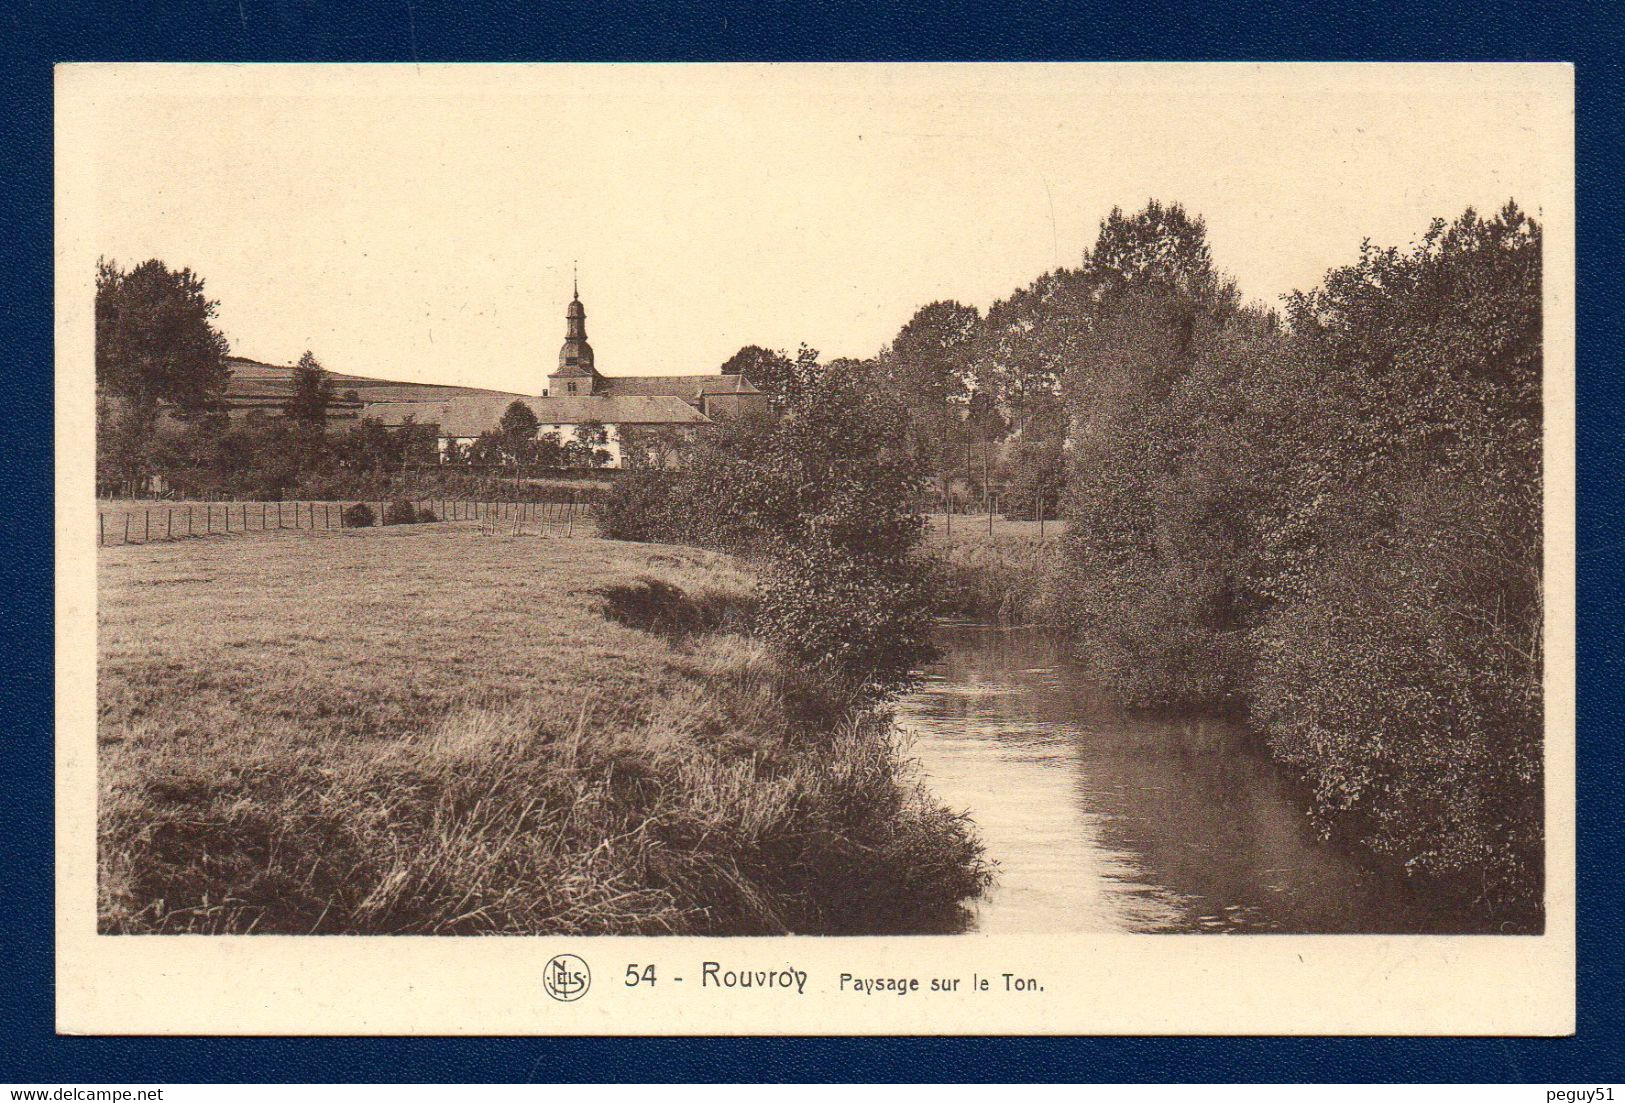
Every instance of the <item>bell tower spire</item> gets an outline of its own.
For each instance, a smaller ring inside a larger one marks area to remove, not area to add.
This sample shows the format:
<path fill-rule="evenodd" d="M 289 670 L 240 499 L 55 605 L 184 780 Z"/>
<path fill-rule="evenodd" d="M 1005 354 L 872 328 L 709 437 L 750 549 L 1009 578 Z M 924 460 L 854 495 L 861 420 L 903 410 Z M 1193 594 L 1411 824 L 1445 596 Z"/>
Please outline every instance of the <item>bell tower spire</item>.
<path fill-rule="evenodd" d="M 587 337 L 585 308 L 580 299 L 578 278 L 573 265 L 572 278 L 572 299 L 566 308 L 566 335 L 560 350 L 557 370 L 549 376 L 550 383 L 549 394 L 556 396 L 589 396 L 597 390 L 600 378 L 595 367 L 593 351 Z"/>

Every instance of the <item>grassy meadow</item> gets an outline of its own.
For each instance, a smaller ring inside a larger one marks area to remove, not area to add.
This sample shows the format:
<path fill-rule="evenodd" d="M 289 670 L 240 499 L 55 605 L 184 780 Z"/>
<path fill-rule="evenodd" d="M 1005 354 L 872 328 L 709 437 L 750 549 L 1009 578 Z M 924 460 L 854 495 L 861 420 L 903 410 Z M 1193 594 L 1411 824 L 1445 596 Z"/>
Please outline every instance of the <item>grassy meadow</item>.
<path fill-rule="evenodd" d="M 987 516 L 983 514 L 956 514 L 950 519 L 940 512 L 927 513 L 926 543 L 930 546 L 942 547 L 964 543 L 987 543 L 990 539 L 996 543 L 1014 540 L 1046 540 L 1059 538 L 1066 531 L 1066 521 L 1048 518 L 1042 525 L 1036 520 L 1011 519 L 998 514 L 994 515 L 991 535 Z"/>
<path fill-rule="evenodd" d="M 950 525 L 941 513 L 929 515 L 923 550 L 935 559 L 942 612 L 1010 625 L 1038 623 L 1044 620 L 1045 581 L 1058 562 L 1066 523 L 1059 521 L 1038 522 L 994 517 L 990 535 L 987 516 L 954 516 Z"/>
<path fill-rule="evenodd" d="M 969 823 L 936 804 L 916 781 L 884 715 L 846 711 L 830 688 L 807 680 L 742 631 L 755 601 L 753 577 L 735 560 L 689 548 L 526 534 L 484 526 L 431 524 L 335 532 L 287 532 L 101 549 L 99 565 L 99 928 L 106 933 L 871 933 L 952 930 L 988 875 Z"/>

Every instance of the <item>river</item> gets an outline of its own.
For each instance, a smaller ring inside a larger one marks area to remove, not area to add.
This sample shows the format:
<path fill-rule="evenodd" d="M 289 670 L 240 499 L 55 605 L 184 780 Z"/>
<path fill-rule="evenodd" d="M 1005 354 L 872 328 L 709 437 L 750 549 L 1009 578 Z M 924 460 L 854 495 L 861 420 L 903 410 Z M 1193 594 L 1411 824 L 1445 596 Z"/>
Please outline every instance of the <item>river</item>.
<path fill-rule="evenodd" d="M 974 908 L 969 928 L 987 932 L 1437 932 L 1463 929 L 1460 917 L 1393 877 L 1369 872 L 1351 855 L 1315 836 L 1301 803 L 1282 774 L 1235 725 L 1215 719 L 1154 717 L 1121 710 L 1041 631 L 945 624 L 936 631 L 942 658 L 926 670 L 923 685 L 899 704 L 898 722 L 911 737 L 929 787 L 948 807 L 970 813 L 999 872 L 996 884 Z"/>

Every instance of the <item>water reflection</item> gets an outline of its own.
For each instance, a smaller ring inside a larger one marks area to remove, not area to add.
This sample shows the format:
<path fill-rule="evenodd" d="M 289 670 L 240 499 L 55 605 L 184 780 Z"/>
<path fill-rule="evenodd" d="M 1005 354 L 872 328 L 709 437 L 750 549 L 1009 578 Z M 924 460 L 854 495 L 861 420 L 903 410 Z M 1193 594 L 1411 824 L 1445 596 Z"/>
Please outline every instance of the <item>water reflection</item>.
<path fill-rule="evenodd" d="M 1275 767 L 1251 747 L 1238 727 L 1214 720 L 1154 718 L 1121 711 L 1039 632 L 943 625 L 936 640 L 945 654 L 898 710 L 934 792 L 955 810 L 969 810 L 1000 869 L 999 883 L 979 906 L 973 926 L 982 931 L 1162 931 L 1411 932 L 1459 929 L 1453 916 L 1396 881 L 1364 871 L 1350 856 L 1318 840 Z"/>

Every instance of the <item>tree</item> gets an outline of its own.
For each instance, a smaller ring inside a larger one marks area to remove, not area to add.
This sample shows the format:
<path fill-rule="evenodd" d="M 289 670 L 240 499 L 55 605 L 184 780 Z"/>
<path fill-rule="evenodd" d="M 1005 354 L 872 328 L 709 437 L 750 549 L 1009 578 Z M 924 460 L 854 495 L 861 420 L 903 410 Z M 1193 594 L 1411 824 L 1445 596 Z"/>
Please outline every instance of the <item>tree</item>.
<path fill-rule="evenodd" d="M 478 467 L 492 467 L 504 465 L 509 461 L 507 442 L 500 430 L 486 430 L 478 435 L 468 446 L 468 459 L 471 464 Z"/>
<path fill-rule="evenodd" d="M 532 408 L 523 400 L 515 399 L 506 408 L 499 421 L 498 429 L 503 445 L 503 450 L 508 461 L 517 464 L 534 462 L 536 449 L 536 438 L 540 424 Z"/>
<path fill-rule="evenodd" d="M 979 393 L 973 360 L 980 334 L 981 318 L 977 309 L 951 301 L 940 301 L 921 307 L 880 355 L 877 366 L 878 379 L 902 402 L 909 414 L 911 445 L 924 467 L 946 482 L 957 465 L 960 454 L 962 414 L 972 395 Z"/>
<path fill-rule="evenodd" d="M 722 366 L 723 373 L 743 373 L 753 385 L 766 394 L 774 407 L 780 407 L 808 388 L 819 373 L 818 351 L 802 344 L 793 359 L 781 351 L 775 352 L 753 345 L 743 347 Z"/>
<path fill-rule="evenodd" d="M 1215 269 L 1207 240 L 1204 218 L 1190 216 L 1179 202 L 1166 205 L 1152 198 L 1143 210 L 1130 217 L 1115 207 L 1101 223 L 1095 244 L 1085 255 L 1081 271 L 1100 292 L 1109 293 L 1148 283 L 1171 289 L 1200 302 L 1227 296 L 1234 302 L 1235 296 Z"/>
<path fill-rule="evenodd" d="M 539 422 L 532 408 L 523 400 L 515 399 L 506 408 L 499 422 L 499 427 L 503 435 L 517 445 L 534 440 L 539 429 Z"/>
<path fill-rule="evenodd" d="M 606 466 L 613 458 L 606 448 L 609 438 L 608 430 L 603 424 L 595 421 L 580 422 L 573 431 L 571 440 L 563 445 L 562 452 L 564 461 L 568 466 L 594 468 Z"/>
<path fill-rule="evenodd" d="M 1064 453 L 1060 437 L 1028 434 L 1014 440 L 1000 466 L 999 475 L 1006 485 L 1005 496 L 1000 500 L 1005 516 L 1034 520 L 1055 518 L 1066 477 Z"/>
<path fill-rule="evenodd" d="M 929 654 L 930 590 L 917 550 L 925 523 L 917 511 L 922 475 L 914 454 L 900 445 L 906 434 L 906 413 L 900 403 L 875 387 L 867 371 L 833 366 L 804 373 L 806 381 L 784 397 L 780 417 L 729 419 L 696 441 L 679 470 L 639 469 L 618 480 L 602 515 L 608 533 L 621 538 L 667 540 L 735 550 L 761 559 L 766 580 L 755 630 L 798 661 L 840 676 L 859 695 L 881 695 L 909 680 L 910 672 Z"/>
<path fill-rule="evenodd" d="M 563 448 L 557 433 L 549 432 L 538 436 L 534 444 L 534 463 L 545 468 L 556 468 L 564 466 Z"/>
<path fill-rule="evenodd" d="M 147 260 L 126 273 L 112 260 L 97 262 L 95 315 L 96 329 L 95 367 L 98 391 L 135 406 L 145 413 L 166 402 L 186 413 L 204 409 L 219 401 L 231 374 L 225 363 L 230 344 L 213 325 L 218 303 L 206 297 L 203 280 L 189 269 L 171 271 L 158 259 Z"/>
<path fill-rule="evenodd" d="M 205 297 L 203 281 L 188 269 L 174 272 L 154 258 L 125 273 L 113 260 L 97 261 L 95 306 L 95 351 L 98 475 L 106 483 L 127 483 L 141 480 L 156 470 L 161 409 L 167 405 L 183 416 L 191 417 L 218 405 L 230 375 L 224 360 L 230 347 L 212 323 L 218 305 Z"/>
<path fill-rule="evenodd" d="M 330 376 L 310 350 L 305 350 L 292 372 L 292 394 L 283 411 L 291 420 L 310 425 L 325 425 L 328 406 L 333 401 L 334 387 Z"/>
<path fill-rule="evenodd" d="M 629 468 L 663 469 L 677 466 L 693 435 L 688 427 L 673 425 L 642 426 L 627 425 L 621 428 L 620 435 L 623 465 Z"/>
<path fill-rule="evenodd" d="M 1451 224 L 1438 220 L 1411 250 L 1363 246 L 1358 263 L 1330 272 L 1320 288 L 1288 298 L 1288 314 L 1299 356 L 1322 385 L 1294 414 L 1317 430 L 1274 476 L 1292 507 L 1264 516 L 1260 585 L 1274 604 L 1259 628 L 1251 710 L 1277 754 L 1303 772 L 1317 795 L 1322 826 L 1353 824 L 1365 843 L 1416 871 L 1459 879 L 1493 915 L 1539 914 L 1542 861 L 1542 296 L 1540 227 L 1512 203 L 1490 220 L 1469 209 Z"/>
<path fill-rule="evenodd" d="M 972 355 L 982 318 L 976 308 L 951 301 L 938 301 L 921 308 L 902 328 L 880 358 L 884 380 L 911 404 L 919 403 L 939 408 L 966 397 L 976 389 Z"/>
<path fill-rule="evenodd" d="M 1071 429 L 1070 477 L 1062 508 L 1066 520 L 1064 592 L 1058 595 L 1076 651 L 1133 704 L 1235 705 L 1244 678 L 1245 654 L 1232 619 L 1231 579 L 1207 553 L 1231 543 L 1216 538 L 1206 546 L 1186 506 L 1197 499 L 1212 504 L 1214 525 L 1221 528 L 1227 503 L 1186 478 L 1193 442 L 1189 423 L 1195 412 L 1177 402 L 1179 391 L 1235 312 L 1235 293 L 1212 267 L 1201 220 L 1154 202 L 1131 219 L 1113 210 L 1075 280 L 1092 289 L 1087 296 L 1068 294 L 1069 310 L 1048 320 L 1046 341 L 1069 357 L 1064 386 Z"/>
<path fill-rule="evenodd" d="M 793 366 L 788 357 L 781 351 L 776 352 L 756 345 L 748 345 L 743 347 L 725 362 L 721 368 L 722 374 L 742 374 L 760 389 L 767 390 L 778 380 L 788 376 Z"/>

